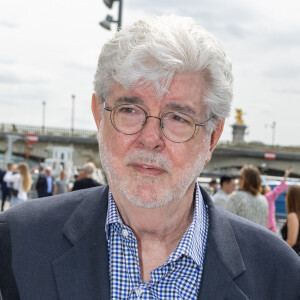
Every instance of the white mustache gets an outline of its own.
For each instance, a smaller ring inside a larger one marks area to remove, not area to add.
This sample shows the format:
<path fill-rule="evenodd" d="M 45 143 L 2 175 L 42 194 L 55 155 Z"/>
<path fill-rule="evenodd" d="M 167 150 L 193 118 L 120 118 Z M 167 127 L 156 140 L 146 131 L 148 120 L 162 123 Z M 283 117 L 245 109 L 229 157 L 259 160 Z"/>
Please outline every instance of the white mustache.
<path fill-rule="evenodd" d="M 124 161 L 126 165 L 128 165 L 134 163 L 142 163 L 155 165 L 155 166 L 160 168 L 170 173 L 172 164 L 170 160 L 163 155 L 163 154 L 155 152 L 150 152 L 146 150 L 141 150 L 135 149 L 125 157 Z"/>

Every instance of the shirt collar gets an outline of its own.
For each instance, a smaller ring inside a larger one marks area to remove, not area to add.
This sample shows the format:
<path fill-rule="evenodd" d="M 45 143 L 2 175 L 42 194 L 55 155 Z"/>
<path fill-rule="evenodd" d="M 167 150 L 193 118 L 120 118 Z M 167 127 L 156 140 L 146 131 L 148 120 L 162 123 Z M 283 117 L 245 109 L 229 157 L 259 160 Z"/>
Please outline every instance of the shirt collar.
<path fill-rule="evenodd" d="M 109 188 L 108 197 L 108 208 L 105 227 L 107 241 L 108 241 L 110 234 L 110 225 L 114 223 L 124 224 L 121 218 L 114 200 L 111 192 Z"/>
<path fill-rule="evenodd" d="M 192 222 L 183 236 L 178 245 L 174 251 L 169 257 L 165 263 L 166 265 L 179 259 L 183 255 L 190 257 L 199 267 L 203 263 L 202 258 L 204 255 L 207 234 L 208 222 L 208 218 L 207 207 L 203 200 L 203 198 L 198 184 L 197 182 L 195 187 L 194 202 L 194 213 Z M 108 198 L 108 210 L 105 228 L 107 241 L 109 239 L 110 233 L 110 225 L 114 223 L 124 224 L 120 216 L 116 205 L 111 192 L 109 189 Z"/>
<path fill-rule="evenodd" d="M 174 252 L 171 254 L 165 264 L 167 264 L 178 259 L 183 255 L 189 257 L 196 262 L 197 266 L 201 266 L 202 260 L 204 254 L 206 242 L 208 223 L 208 217 L 207 208 L 204 202 L 198 183 L 197 182 L 195 187 L 194 204 L 194 213 L 192 222 L 185 233 Z"/>

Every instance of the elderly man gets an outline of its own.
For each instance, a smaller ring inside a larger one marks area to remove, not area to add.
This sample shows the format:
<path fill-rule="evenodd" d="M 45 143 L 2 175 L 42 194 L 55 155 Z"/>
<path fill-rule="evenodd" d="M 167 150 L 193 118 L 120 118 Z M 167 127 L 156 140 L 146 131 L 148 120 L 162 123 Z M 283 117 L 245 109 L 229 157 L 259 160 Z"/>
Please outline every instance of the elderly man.
<path fill-rule="evenodd" d="M 102 185 L 99 182 L 92 178 L 94 176 L 96 168 L 95 164 L 91 162 L 89 162 L 84 165 L 83 169 L 80 173 L 80 178 L 77 180 L 76 180 L 72 189 L 72 191 L 94 187 Z"/>
<path fill-rule="evenodd" d="M 212 36 L 190 18 L 164 17 L 149 17 L 121 30 L 102 49 L 95 78 L 95 93 L 92 100 L 92 108 L 97 126 L 101 162 L 107 175 L 108 185 L 61 195 L 44 200 L 35 200 L 5 212 L 0 219 L 1 228 L 0 249 L 4 246 L 6 250 L 0 261 L 0 287 L 5 299 L 41 299 L 45 300 L 108 299 L 297 299 L 300 294 L 299 258 L 285 243 L 272 233 L 253 223 L 214 207 L 210 198 L 195 182 L 206 162 L 210 160 L 214 148 L 222 132 L 225 117 L 229 114 L 232 95 L 231 65 L 221 47 Z"/>
<path fill-rule="evenodd" d="M 52 171 L 51 167 L 47 166 L 45 170 L 45 174 L 41 173 L 38 178 L 36 185 L 36 188 L 38 195 L 39 198 L 50 196 L 53 194 L 54 186 L 54 180 L 52 175 L 51 174 Z"/>

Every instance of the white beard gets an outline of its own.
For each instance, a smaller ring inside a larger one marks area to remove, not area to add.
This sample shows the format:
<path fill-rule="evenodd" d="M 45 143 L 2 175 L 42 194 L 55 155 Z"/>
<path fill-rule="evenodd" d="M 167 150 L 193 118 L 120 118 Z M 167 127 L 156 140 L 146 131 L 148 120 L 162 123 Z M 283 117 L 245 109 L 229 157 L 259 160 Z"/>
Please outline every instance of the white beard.
<path fill-rule="evenodd" d="M 127 178 L 117 170 L 116 165 L 117 159 L 112 154 L 103 139 L 103 127 L 101 122 L 98 136 L 100 160 L 109 182 L 111 188 L 118 189 L 127 200 L 135 206 L 146 208 L 155 208 L 163 206 L 176 199 L 181 199 L 185 194 L 190 186 L 194 183 L 201 172 L 204 166 L 209 153 L 208 148 L 208 144 L 205 140 L 205 146 L 203 150 L 195 161 L 188 161 L 182 170 L 181 177 L 170 186 L 158 187 L 159 182 L 163 179 L 159 176 L 158 178 L 152 177 L 140 176 L 136 173 L 134 173 L 134 180 L 132 176 Z M 124 165 L 128 165 L 133 162 L 154 164 L 166 171 L 166 175 L 162 176 L 169 176 L 172 180 L 174 172 L 172 166 L 172 162 L 161 153 L 149 150 L 134 149 L 127 154 L 123 159 Z"/>

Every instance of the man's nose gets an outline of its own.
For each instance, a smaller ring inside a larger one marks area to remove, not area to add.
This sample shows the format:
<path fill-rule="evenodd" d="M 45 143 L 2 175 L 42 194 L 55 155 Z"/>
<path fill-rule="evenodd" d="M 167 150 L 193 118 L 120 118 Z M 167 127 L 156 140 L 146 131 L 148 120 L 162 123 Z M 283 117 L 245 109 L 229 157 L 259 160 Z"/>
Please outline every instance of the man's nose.
<path fill-rule="evenodd" d="M 150 149 L 156 149 L 163 148 L 164 146 L 164 136 L 161 129 L 161 119 L 157 117 L 153 116 L 147 116 L 146 121 L 145 119 L 145 124 L 142 129 L 140 135 L 141 141 L 145 147 L 146 147 Z"/>

